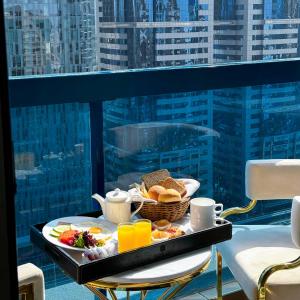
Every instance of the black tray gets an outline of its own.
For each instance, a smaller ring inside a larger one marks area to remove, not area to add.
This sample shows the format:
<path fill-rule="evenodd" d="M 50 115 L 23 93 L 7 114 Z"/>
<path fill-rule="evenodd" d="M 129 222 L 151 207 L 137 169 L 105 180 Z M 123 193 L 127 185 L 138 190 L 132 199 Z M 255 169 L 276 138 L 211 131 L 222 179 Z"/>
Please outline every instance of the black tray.
<path fill-rule="evenodd" d="M 77 259 L 81 254 L 81 252 L 74 253 L 54 245 L 45 239 L 42 233 L 42 228 L 46 223 L 39 224 L 31 226 L 30 237 L 32 242 L 44 251 L 68 274 L 78 283 L 82 284 L 108 276 L 112 275 L 161 260 L 202 248 L 207 247 L 220 242 L 231 239 L 232 235 L 232 224 L 228 221 L 224 219 L 224 223 L 216 227 L 190 234 L 146 247 L 102 259 L 84 263 Z M 102 214 L 99 212 L 92 212 L 83 216 L 98 217 Z"/>

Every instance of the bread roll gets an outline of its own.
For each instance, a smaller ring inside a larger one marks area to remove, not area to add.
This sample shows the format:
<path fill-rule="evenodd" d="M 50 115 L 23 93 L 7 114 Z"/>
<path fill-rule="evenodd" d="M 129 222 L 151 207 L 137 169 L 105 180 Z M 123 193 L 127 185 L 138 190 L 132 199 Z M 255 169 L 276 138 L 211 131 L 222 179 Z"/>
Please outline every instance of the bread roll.
<path fill-rule="evenodd" d="M 158 197 L 158 201 L 161 202 L 167 203 L 172 202 L 177 202 L 181 201 L 181 196 L 179 192 L 173 189 L 166 189 L 165 191 L 160 193 Z"/>
<path fill-rule="evenodd" d="M 142 176 L 142 180 L 145 184 L 146 188 L 149 189 L 153 186 L 156 185 L 158 185 L 159 182 L 170 176 L 170 174 L 168 170 L 166 169 L 161 169 L 163 170 L 159 170 L 146 174 Z"/>
<path fill-rule="evenodd" d="M 152 186 L 148 191 L 148 194 L 150 198 L 150 199 L 157 200 L 158 200 L 158 198 L 161 193 L 166 191 L 167 190 L 163 187 L 158 185 L 156 185 Z"/>
<path fill-rule="evenodd" d="M 167 189 L 173 189 L 179 192 L 181 196 L 181 197 L 186 194 L 186 189 L 184 183 L 174 179 L 170 177 L 168 177 L 163 180 L 159 182 L 159 184 Z"/>

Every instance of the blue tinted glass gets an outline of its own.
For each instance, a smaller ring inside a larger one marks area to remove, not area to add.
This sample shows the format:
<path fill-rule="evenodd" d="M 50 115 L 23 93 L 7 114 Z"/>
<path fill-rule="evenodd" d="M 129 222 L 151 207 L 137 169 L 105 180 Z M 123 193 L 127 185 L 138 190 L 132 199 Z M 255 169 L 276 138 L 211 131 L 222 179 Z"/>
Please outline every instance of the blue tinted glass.
<path fill-rule="evenodd" d="M 300 158 L 300 152 L 300 112 L 299 83 L 289 83 L 230 89 L 225 89 L 202 92 L 196 92 L 121 99 L 105 102 L 104 107 L 105 171 L 106 190 L 116 186 L 126 190 L 131 183 L 140 181 L 140 176 L 144 173 L 163 168 L 170 170 L 175 177 L 192 177 L 198 179 L 201 183 L 199 195 L 211 197 L 223 202 L 226 207 L 246 204 L 244 184 L 244 170 L 246 161 L 250 159 L 275 158 Z M 266 223 L 289 220 L 289 202 L 270 202 L 259 203 L 255 217 L 249 217 L 249 222 Z M 272 220 L 271 213 L 277 214 Z"/>
<path fill-rule="evenodd" d="M 55 268 L 47 257 L 30 243 L 29 234 L 30 226 L 68 215 L 75 215 L 92 210 L 91 189 L 90 127 L 89 106 L 85 104 L 72 103 L 68 104 L 15 108 L 11 109 L 12 127 L 16 173 L 17 193 L 15 200 L 17 229 L 18 263 L 21 264 L 29 261 L 43 268 L 46 281 L 46 288 L 51 287 L 56 284 L 60 284 L 66 280 L 60 271 Z"/>

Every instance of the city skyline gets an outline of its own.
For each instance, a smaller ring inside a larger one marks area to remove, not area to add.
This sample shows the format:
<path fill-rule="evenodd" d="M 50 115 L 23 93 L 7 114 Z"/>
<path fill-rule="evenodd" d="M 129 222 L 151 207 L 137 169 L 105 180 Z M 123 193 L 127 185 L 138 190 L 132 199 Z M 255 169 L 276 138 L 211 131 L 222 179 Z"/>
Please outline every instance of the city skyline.
<path fill-rule="evenodd" d="M 228 1 L 198 0 L 134 0 L 130 1 L 118 0 L 51 1 L 23 0 L 5 0 L 5 14 L 9 73 L 12 76 L 109 70 L 204 64 L 214 64 L 230 62 L 282 59 L 299 57 L 300 0 L 232 0 Z"/>

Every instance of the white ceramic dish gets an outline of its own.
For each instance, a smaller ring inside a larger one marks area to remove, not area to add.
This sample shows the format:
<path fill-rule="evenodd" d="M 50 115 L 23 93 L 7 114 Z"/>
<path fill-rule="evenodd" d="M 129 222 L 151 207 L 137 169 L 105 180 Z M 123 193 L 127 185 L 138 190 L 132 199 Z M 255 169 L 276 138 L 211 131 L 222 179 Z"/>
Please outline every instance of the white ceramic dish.
<path fill-rule="evenodd" d="M 163 231 L 164 230 L 169 229 L 172 225 L 172 223 L 167 221 L 168 220 L 165 220 L 169 223 L 168 224 L 163 226 L 159 226 L 155 223 L 158 221 L 152 222 L 152 224 L 155 229 Z"/>
<path fill-rule="evenodd" d="M 200 182 L 194 179 L 182 178 L 177 180 L 184 182 L 187 192 L 185 196 L 186 197 L 192 197 L 194 193 L 198 190 L 200 186 Z M 150 200 L 141 196 L 141 195 L 136 188 L 133 188 L 129 190 L 130 195 L 133 197 L 137 197 L 144 201 Z"/>
<path fill-rule="evenodd" d="M 116 226 L 115 226 L 109 222 L 102 220 L 98 218 L 86 217 L 75 216 L 73 217 L 66 217 L 57 219 L 50 222 L 46 224 L 43 228 L 42 232 L 44 237 L 50 242 L 55 245 L 66 249 L 78 251 L 85 251 L 87 248 L 79 248 L 71 246 L 65 245 L 67 244 L 62 243 L 56 238 L 50 235 L 50 233 L 53 229 L 55 227 L 61 223 L 67 223 L 75 225 L 76 229 L 84 231 L 87 230 L 91 227 L 101 227 L 103 230 L 103 232 L 99 234 L 93 234 L 94 238 L 100 239 L 105 238 L 111 236 L 113 240 L 113 233 L 116 229 Z M 102 246 L 104 247 L 110 243 L 107 241 L 106 245 Z"/>

